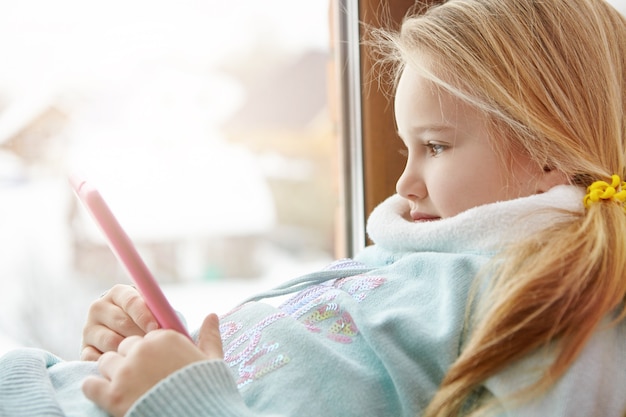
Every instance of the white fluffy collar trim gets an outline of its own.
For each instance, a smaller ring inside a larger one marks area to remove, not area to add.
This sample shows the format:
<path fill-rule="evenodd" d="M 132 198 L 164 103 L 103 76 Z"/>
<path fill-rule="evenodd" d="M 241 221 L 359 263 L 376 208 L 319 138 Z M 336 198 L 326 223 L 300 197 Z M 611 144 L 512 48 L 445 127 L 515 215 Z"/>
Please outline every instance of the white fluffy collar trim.
<path fill-rule="evenodd" d="M 408 202 L 397 194 L 390 197 L 375 208 L 368 220 L 367 233 L 374 243 L 392 251 L 431 251 L 444 252 L 491 251 L 496 250 L 506 243 L 525 237 L 542 229 L 555 222 L 566 218 L 567 214 L 562 211 L 579 212 L 583 210 L 582 200 L 584 193 L 580 187 L 563 185 L 554 187 L 546 193 L 505 201 L 488 204 L 472 208 L 452 217 L 430 222 L 415 222 L 410 219 Z"/>

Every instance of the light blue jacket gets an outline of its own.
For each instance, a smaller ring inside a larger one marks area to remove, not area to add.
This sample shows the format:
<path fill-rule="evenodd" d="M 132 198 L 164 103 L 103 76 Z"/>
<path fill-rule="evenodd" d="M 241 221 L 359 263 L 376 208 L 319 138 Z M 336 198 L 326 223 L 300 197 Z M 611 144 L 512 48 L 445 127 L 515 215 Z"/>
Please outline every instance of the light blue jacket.
<path fill-rule="evenodd" d="M 133 406 L 128 417 L 189 416 L 280 416 L 284 417 L 331 416 L 419 416 L 434 394 L 448 367 L 454 362 L 462 348 L 468 295 L 477 273 L 504 244 L 540 229 L 563 214 L 543 211 L 529 218 L 537 209 L 556 206 L 572 210 L 581 210 L 581 194 L 575 187 L 558 187 L 541 195 L 474 208 L 452 218 L 428 223 L 415 223 L 408 220 L 404 201 L 395 195 L 376 209 L 368 222 L 368 233 L 375 243 L 354 259 L 338 261 L 324 270 L 300 278 L 245 303 L 220 319 L 226 360 L 200 362 L 184 368 L 159 383 Z M 502 415 L 529 416 L 622 416 L 626 406 L 626 396 L 614 388 L 626 386 L 626 334 L 623 325 L 598 332 L 570 371 L 547 395 L 518 409 L 505 398 L 531 380 L 545 357 L 529 357 L 486 382 L 485 387 L 501 404 Z M 83 373 L 94 372 L 93 364 L 59 362 L 47 355 L 44 361 L 53 387 L 50 391 L 63 415 L 101 415 L 83 396 L 77 387 Z M 18 375 L 25 352 L 17 350 L 12 358 L 0 358 L 0 416 L 26 415 L 15 412 L 28 401 L 17 399 L 29 389 L 20 390 L 21 383 L 13 384 L 11 399 L 4 395 L 8 374 Z M 29 396 L 41 392 L 31 384 Z M 36 356 L 44 353 L 30 350 Z"/>

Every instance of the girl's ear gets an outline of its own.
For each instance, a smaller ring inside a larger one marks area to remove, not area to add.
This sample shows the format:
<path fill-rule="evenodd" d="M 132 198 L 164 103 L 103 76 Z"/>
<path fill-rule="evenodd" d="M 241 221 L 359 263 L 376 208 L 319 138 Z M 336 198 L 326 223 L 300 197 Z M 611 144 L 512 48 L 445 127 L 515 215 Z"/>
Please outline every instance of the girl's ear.
<path fill-rule="evenodd" d="M 560 170 L 548 167 L 544 167 L 543 172 L 538 180 L 537 185 L 537 193 L 541 193 L 545 192 L 558 185 L 565 185 L 570 183 L 569 177 L 564 173 Z"/>

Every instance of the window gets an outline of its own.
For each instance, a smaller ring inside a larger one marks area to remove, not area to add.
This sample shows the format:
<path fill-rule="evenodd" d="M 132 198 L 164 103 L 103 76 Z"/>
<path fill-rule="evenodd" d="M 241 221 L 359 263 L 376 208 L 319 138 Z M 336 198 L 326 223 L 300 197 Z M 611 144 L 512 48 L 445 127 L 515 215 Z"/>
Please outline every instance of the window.
<path fill-rule="evenodd" d="M 0 260 L 0 339 L 42 347 L 69 359 L 76 357 L 88 304 L 112 284 L 130 282 L 69 189 L 67 174 L 77 171 L 96 184 L 172 301 L 194 329 L 209 311 L 223 312 L 250 293 L 327 264 L 335 256 L 339 174 L 336 131 L 328 107 L 329 2 L 295 2 L 283 0 L 225 2 L 216 0 L 192 1 L 136 0 L 99 2 L 27 0 L 0 5 L 0 49 L 5 64 L 0 69 Z"/>
<path fill-rule="evenodd" d="M 368 243 L 365 234 L 365 225 L 367 217 L 374 207 L 395 192 L 395 183 L 402 171 L 404 163 L 395 146 L 389 146 L 396 135 L 392 104 L 386 95 L 372 86 L 377 85 L 373 61 L 362 45 L 365 27 L 397 25 L 410 7 L 414 5 L 414 0 L 362 0 L 358 1 L 344 0 L 337 0 L 335 10 L 337 14 L 338 42 L 332 42 L 339 50 L 336 55 L 340 61 L 336 68 L 340 69 L 339 77 L 341 88 L 341 121 L 343 141 L 344 193 L 344 218 L 349 219 L 345 227 L 345 246 L 348 254 L 356 253 Z"/>

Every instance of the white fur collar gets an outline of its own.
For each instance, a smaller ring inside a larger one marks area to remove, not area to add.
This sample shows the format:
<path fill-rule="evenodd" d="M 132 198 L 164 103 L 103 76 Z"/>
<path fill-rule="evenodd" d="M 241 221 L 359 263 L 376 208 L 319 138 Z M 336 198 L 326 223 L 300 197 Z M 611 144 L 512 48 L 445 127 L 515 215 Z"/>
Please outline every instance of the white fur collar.
<path fill-rule="evenodd" d="M 397 194 L 390 197 L 375 208 L 368 220 L 367 233 L 374 243 L 392 251 L 440 251 L 449 252 L 486 251 L 496 250 L 506 243 L 530 235 L 567 216 L 562 212 L 547 209 L 559 209 L 576 212 L 583 210 L 582 200 L 584 192 L 580 187 L 562 185 L 555 187 L 545 193 L 517 199 L 488 204 L 472 208 L 452 217 L 430 222 L 414 222 L 410 220 L 408 202 Z"/>

